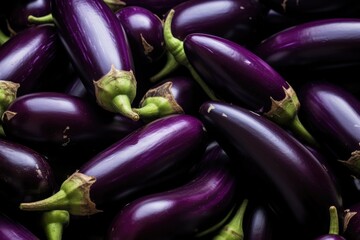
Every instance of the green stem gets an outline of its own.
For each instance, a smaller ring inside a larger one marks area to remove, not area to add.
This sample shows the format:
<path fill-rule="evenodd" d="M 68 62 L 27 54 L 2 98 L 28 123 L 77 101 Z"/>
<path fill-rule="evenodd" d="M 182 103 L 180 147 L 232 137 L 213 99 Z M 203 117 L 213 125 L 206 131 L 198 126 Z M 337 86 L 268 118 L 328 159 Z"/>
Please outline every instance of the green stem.
<path fill-rule="evenodd" d="M 116 108 L 116 112 L 118 112 L 127 117 L 135 121 L 139 120 L 139 114 L 134 111 L 133 110 L 131 106 L 131 102 L 128 96 L 126 95 L 118 95 L 112 100 L 115 110 Z"/>
<path fill-rule="evenodd" d="M 126 3 L 120 0 L 104 0 L 104 1 L 110 8 L 113 12 L 115 12 L 120 9 L 126 6 Z"/>
<path fill-rule="evenodd" d="M 330 217 L 330 221 L 329 234 L 338 235 L 339 233 L 339 223 L 337 210 L 335 206 L 331 206 L 329 209 Z"/>
<path fill-rule="evenodd" d="M 0 47 L 2 45 L 10 39 L 10 37 L 6 35 L 3 31 L 0 30 Z"/>
<path fill-rule="evenodd" d="M 4 130 L 2 125 L 0 125 L 0 137 L 6 137 Z"/>
<path fill-rule="evenodd" d="M 150 76 L 150 81 L 152 82 L 156 82 L 163 78 L 170 73 L 175 70 L 179 67 L 179 64 L 176 60 L 174 56 L 168 51 L 166 53 L 167 57 L 166 62 L 163 68 L 157 73 L 151 77 Z"/>
<path fill-rule="evenodd" d="M 174 9 L 171 9 L 168 14 L 165 20 L 164 27 L 164 36 L 165 44 L 167 49 L 174 57 L 176 61 L 180 64 L 184 66 L 189 70 L 193 77 L 200 86 L 208 96 L 211 100 L 213 100 L 218 101 L 218 100 L 215 96 L 214 92 L 210 89 L 191 65 L 188 60 L 185 53 L 183 45 L 183 43 L 181 40 L 174 37 L 171 30 L 171 25 L 172 21 L 175 11 Z"/>
<path fill-rule="evenodd" d="M 215 236 L 213 240 L 241 240 L 244 238 L 243 227 L 243 220 L 246 208 L 247 208 L 248 203 L 248 199 L 244 199 L 242 203 L 237 211 L 234 216 L 228 224 L 224 226 L 220 232 L 217 236 Z"/>
<path fill-rule="evenodd" d="M 289 122 L 288 125 L 289 128 L 293 133 L 297 135 L 305 141 L 310 144 L 314 146 L 318 146 L 318 144 L 314 138 L 312 136 L 307 130 L 301 122 L 297 114 L 296 114 L 292 121 Z"/>
<path fill-rule="evenodd" d="M 160 115 L 159 107 L 154 103 L 150 103 L 140 108 L 134 108 L 133 111 L 134 111 L 139 115 L 141 119 L 144 119 L 155 118 Z"/>
<path fill-rule="evenodd" d="M 48 240 L 61 240 L 62 238 L 63 230 L 64 226 L 69 224 L 69 218 L 70 220 L 69 212 L 64 210 L 56 210 L 52 211 L 47 211 L 43 213 L 42 219 L 42 223 L 46 236 Z"/>
<path fill-rule="evenodd" d="M 51 13 L 49 14 L 44 16 L 38 17 L 31 15 L 28 16 L 28 22 L 34 24 L 45 24 L 52 23 L 50 24 L 54 23 L 54 20 L 52 15 Z"/>

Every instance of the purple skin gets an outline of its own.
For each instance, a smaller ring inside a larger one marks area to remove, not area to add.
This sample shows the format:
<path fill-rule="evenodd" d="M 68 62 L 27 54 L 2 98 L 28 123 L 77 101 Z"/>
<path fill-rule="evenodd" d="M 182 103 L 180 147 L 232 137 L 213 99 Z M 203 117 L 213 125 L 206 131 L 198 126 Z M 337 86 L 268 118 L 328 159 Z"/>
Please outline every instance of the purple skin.
<path fill-rule="evenodd" d="M 358 155 L 360 136 L 357 124 L 360 124 L 360 101 L 354 95 L 342 88 L 334 84 L 328 82 L 314 81 L 303 86 L 300 90 L 299 98 L 302 100 L 302 111 L 299 113 L 301 118 L 317 140 L 324 147 L 339 160 L 348 160 L 344 163 L 353 170 L 356 175 L 360 174 L 358 163 Z"/>
<path fill-rule="evenodd" d="M 298 136 L 309 143 L 314 144 L 314 140 L 300 122 L 297 116 L 297 112 L 300 105 L 295 92 L 282 76 L 263 60 L 246 48 L 230 40 L 209 34 L 195 33 L 187 36 L 184 41 L 184 50 L 190 64 L 202 79 L 210 88 L 215 90 L 218 97 L 227 102 L 242 106 L 266 116 L 270 119 L 279 124 L 290 129 Z"/>
<path fill-rule="evenodd" d="M 360 39 L 360 19 L 342 18 L 333 18 L 331 19 L 322 19 L 299 24 L 293 27 L 287 28 L 282 31 L 276 33 L 262 41 L 254 50 L 255 53 L 269 64 L 275 68 L 284 71 L 288 69 L 300 69 L 305 67 L 312 68 L 324 66 L 328 67 L 345 64 L 360 63 L 360 56 L 352 53 L 360 51 L 359 43 Z"/>
<path fill-rule="evenodd" d="M 122 2 L 127 6 L 139 6 L 147 9 L 161 17 L 170 9 L 173 7 L 177 6 L 177 5 L 187 1 L 188 0 L 146 0 L 148 1 L 140 0 L 123 0 L 120 2 Z"/>
<path fill-rule="evenodd" d="M 273 222 L 273 216 L 269 207 L 265 205 L 251 199 L 245 213 L 244 218 L 244 224 L 243 224 L 245 240 L 269 240 L 274 239 L 273 234 L 273 228 L 275 224 Z"/>
<path fill-rule="evenodd" d="M 15 239 L 20 240 L 39 240 L 39 238 L 35 235 L 28 229 L 20 223 L 12 219 L 8 216 L 1 213 L 0 214 L 0 239 L 7 240 Z"/>
<path fill-rule="evenodd" d="M 30 1 L 22 2 L 19 4 L 14 8 L 13 8 L 8 17 L 9 24 L 12 30 L 16 32 L 18 32 L 24 29 L 29 27 L 31 25 L 28 20 L 28 16 L 31 15 L 38 17 L 46 15 L 50 13 L 51 12 L 50 1 L 51 0 L 34 0 Z"/>
<path fill-rule="evenodd" d="M 36 151 L 18 143 L 5 139 L 0 139 L 0 155 L 1 163 L 0 184 L 1 188 L 0 193 L 1 201 L 12 207 L 17 207 L 22 202 L 29 202 L 41 199 L 42 198 L 47 197 L 52 194 L 54 187 L 54 178 L 52 170 L 46 159 Z"/>
<path fill-rule="evenodd" d="M 345 210 L 344 231 L 343 236 L 348 240 L 360 240 L 360 219 L 359 215 L 360 211 L 360 203 L 355 203 Z"/>
<path fill-rule="evenodd" d="M 108 146 L 143 125 L 139 122 L 135 122 L 125 117 L 108 112 L 102 109 L 94 103 L 82 98 L 68 95 L 64 93 L 46 92 L 40 92 L 25 95 L 16 99 L 8 108 L 5 112 L 2 118 L 4 131 L 7 137 L 34 147 L 38 149 L 45 149 L 50 148 L 64 151 L 67 149 L 74 149 L 84 147 L 88 149 L 91 147 Z"/>
<path fill-rule="evenodd" d="M 314 239 L 315 240 L 346 240 L 345 238 L 339 235 L 323 235 L 325 236 L 321 236 Z"/>
<path fill-rule="evenodd" d="M 165 184 L 161 177 L 171 175 L 178 177 L 182 175 L 184 169 L 188 169 L 195 164 L 194 158 L 198 153 L 202 152 L 205 139 L 205 134 L 202 123 L 196 118 L 189 115 L 173 115 L 156 120 L 133 132 L 93 157 L 63 183 L 59 192 L 47 199 L 41 201 L 28 204 L 21 204 L 20 209 L 33 211 L 40 210 L 67 210 L 74 215 L 90 215 L 99 212 L 97 208 L 102 209 L 114 201 L 119 201 L 124 198 L 129 193 L 145 187 L 145 185 L 152 185 L 153 189 L 156 184 Z"/>
<path fill-rule="evenodd" d="M 154 239 L 189 239 L 205 230 L 209 229 L 216 225 L 223 220 L 235 204 L 236 181 L 230 170 L 229 165 L 223 164 L 227 162 L 222 150 L 219 146 L 215 146 L 205 153 L 202 160 L 204 165 L 191 181 L 177 188 L 167 191 L 144 196 L 132 202 L 123 208 L 117 215 L 109 227 L 108 239 L 113 240 L 117 239 L 128 240 L 145 239 L 149 238 Z"/>
<path fill-rule="evenodd" d="M 109 7 L 101 0 L 88 1 L 84 0 L 70 0 L 68 1 L 56 0 L 51 1 L 53 19 L 58 30 L 63 44 L 82 80 L 84 85 L 91 95 L 95 96 L 98 104 L 105 109 L 112 112 L 118 112 L 134 120 L 138 120 L 138 116 L 131 111 L 131 104 L 136 94 L 136 80 L 134 74 L 134 69 L 132 56 L 127 37 L 123 28 L 119 21 Z"/>
<path fill-rule="evenodd" d="M 128 38 L 133 50 L 132 51 L 136 57 L 141 58 L 143 63 L 149 63 L 158 61 L 163 55 L 165 51 L 163 32 L 163 24 L 160 18 L 148 9 L 142 7 L 136 6 L 129 6 L 121 9 L 115 13 L 116 16 L 119 20 L 124 28 Z"/>
<path fill-rule="evenodd" d="M 200 113 L 205 126 L 210 135 L 214 137 L 230 158 L 235 160 L 242 177 L 247 181 L 251 181 L 253 187 L 249 190 L 269 203 L 274 211 L 285 218 L 286 223 L 290 223 L 301 234 L 312 237 L 317 236 L 327 230 L 329 224 L 324 224 L 329 217 L 328 208 L 333 205 L 342 210 L 342 199 L 339 190 L 334 182 L 329 169 L 325 168 L 306 147 L 273 122 L 249 110 L 227 103 L 212 101 L 203 103 L 200 109 Z"/>
<path fill-rule="evenodd" d="M 58 46 L 58 38 L 54 26 L 43 25 L 42 26 L 32 27 L 20 32 L 15 36 L 10 38 L 0 49 L 0 69 L 2 69 L 0 73 L 0 79 L 13 82 L 20 85 L 17 91 L 17 97 L 33 91 L 35 87 L 39 84 L 38 80 L 41 75 L 53 60 L 57 54 Z"/>

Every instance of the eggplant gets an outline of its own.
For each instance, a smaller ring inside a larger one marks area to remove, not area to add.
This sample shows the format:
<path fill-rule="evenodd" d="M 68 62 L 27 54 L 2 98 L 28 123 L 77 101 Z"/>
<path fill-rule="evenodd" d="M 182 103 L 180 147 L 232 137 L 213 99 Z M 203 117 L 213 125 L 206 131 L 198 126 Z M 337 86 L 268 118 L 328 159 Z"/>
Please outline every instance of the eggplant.
<path fill-rule="evenodd" d="M 58 37 L 55 29 L 53 26 L 43 25 L 42 26 L 32 27 L 20 32 L 15 36 L 11 37 L 0 49 L 0 69 L 2 69 L 0 73 L 0 90 L 2 97 L 0 107 L 1 115 L 12 101 L 17 97 L 34 91 L 37 87 L 41 74 L 45 72 L 50 63 L 55 59 L 58 49 Z"/>
<path fill-rule="evenodd" d="M 107 147 L 143 125 L 142 123 L 133 121 L 121 115 L 108 112 L 98 106 L 94 103 L 82 98 L 63 93 L 49 92 L 38 92 L 24 95 L 16 99 L 3 114 L 2 119 L 4 131 L 7 137 L 13 140 L 43 151 L 49 150 L 64 151 L 69 151 L 78 148 L 82 151 L 84 149 L 91 150 L 91 148 L 100 149 Z"/>
<path fill-rule="evenodd" d="M 32 1 L 28 1 L 22 2 L 15 7 L 11 10 L 9 15 L 8 16 L 8 22 L 9 26 L 14 32 L 18 32 L 33 25 L 27 20 L 30 15 L 39 17 L 45 15 L 49 14 L 51 12 L 50 1 L 51 0 L 30 0 Z"/>
<path fill-rule="evenodd" d="M 115 217 L 109 227 L 107 239 L 111 240 L 120 239 L 124 240 L 147 239 L 188 239 L 202 233 L 215 226 L 225 218 L 235 205 L 237 181 L 231 169 L 226 155 L 218 144 L 214 144 L 209 147 L 200 161 L 202 165 L 192 180 L 185 184 L 176 188 L 166 191 L 144 196 L 135 200 L 124 207 Z"/>
<path fill-rule="evenodd" d="M 31 203 L 24 203 L 20 204 L 20 209 L 33 211 L 40 210 L 67 210 L 70 214 L 77 215 L 91 215 L 98 212 L 107 205 L 114 201 L 119 201 L 128 195 L 133 192 L 139 191 L 149 185 L 153 187 L 157 184 L 165 184 L 168 176 L 173 176 L 173 180 L 177 178 L 186 171 L 196 162 L 192 157 L 203 151 L 202 150 L 206 136 L 201 121 L 196 118 L 189 115 L 181 114 L 183 115 L 173 115 L 156 120 L 133 132 L 104 150 L 100 152 L 79 168 L 80 169 L 63 182 L 59 191 L 52 196 L 46 199 Z"/>
<path fill-rule="evenodd" d="M 344 210 L 345 217 L 344 218 L 344 234 L 343 232 L 344 237 L 348 240 L 359 240 L 360 238 L 360 217 L 359 219 L 360 206 L 359 202 L 357 203 L 351 205 L 351 206 Z"/>
<path fill-rule="evenodd" d="M 201 118 L 210 136 L 214 138 L 237 165 L 243 181 L 251 182 L 251 186 L 248 190 L 252 195 L 257 196 L 269 203 L 271 207 L 276 213 L 285 218 L 289 228 L 296 228 L 298 233 L 308 239 L 324 232 L 328 225 L 323 222 L 329 218 L 328 210 L 331 205 L 342 211 L 342 196 L 337 185 L 333 180 L 331 171 L 324 166 L 305 146 L 279 126 L 266 118 L 254 112 L 236 105 L 214 101 L 207 101 L 200 108 Z"/>
<path fill-rule="evenodd" d="M 184 113 L 192 115 L 196 114 L 201 104 L 206 98 L 202 92 L 191 77 L 183 76 L 173 76 L 175 77 L 165 79 L 146 92 L 140 103 L 138 108 L 132 109 L 139 114 L 140 118 L 146 121 L 151 121 L 158 118 L 172 114 L 180 114 Z"/>
<path fill-rule="evenodd" d="M 187 0 L 149 0 L 145 1 L 141 0 L 124 0 L 121 2 L 123 2 L 125 6 L 139 6 L 147 9 L 154 13 L 160 17 L 161 17 L 170 9 L 184 2 L 189 1 Z"/>
<path fill-rule="evenodd" d="M 228 102 L 245 107 L 267 117 L 278 124 L 289 129 L 300 138 L 311 144 L 316 144 L 314 139 L 301 123 L 297 114 L 300 104 L 295 91 L 290 85 L 280 74 L 264 61 L 249 50 L 234 42 L 223 38 L 208 34 L 194 33 L 187 36 L 184 41 L 184 47 L 185 53 L 190 64 L 203 81 L 212 89 L 216 89 L 216 95 L 223 101 Z"/>
<path fill-rule="evenodd" d="M 121 24 L 109 7 L 101 0 L 88 1 L 82 0 L 71 0 L 67 1 L 57 0 L 51 0 L 52 14 L 55 25 L 57 28 L 62 42 L 86 88 L 100 106 L 108 111 L 120 113 L 134 120 L 139 120 L 138 115 L 132 111 L 131 104 L 136 95 L 137 82 L 136 81 L 132 55 L 126 34 Z"/>
<path fill-rule="evenodd" d="M 171 9 L 165 18 L 169 18 L 169 13 L 171 12 L 172 21 L 169 30 L 173 36 L 170 36 L 164 32 L 165 44 L 168 51 L 168 59 L 163 69 L 153 76 L 150 80 L 155 81 L 163 78 L 183 63 L 182 45 L 177 50 L 172 48 L 170 42 L 174 38 L 181 41 L 189 34 L 194 33 L 206 33 L 230 39 L 244 45 L 250 45 L 253 43 L 257 25 L 259 21 L 265 14 L 264 6 L 257 0 L 215 0 L 211 1 L 203 0 L 190 0 L 177 5 Z"/>
<path fill-rule="evenodd" d="M 360 50 L 359 44 L 360 38 L 360 19 L 356 18 L 333 18 L 316 20 L 289 27 L 272 35 L 264 40 L 254 48 L 253 52 L 274 68 L 281 72 L 285 72 L 294 75 L 304 70 L 317 68 L 322 69 L 329 69 L 337 67 L 341 67 L 354 64 L 359 64 L 360 58 L 354 53 Z"/>
<path fill-rule="evenodd" d="M 358 124 L 360 124 L 360 101 L 352 94 L 341 87 L 332 83 L 323 81 L 314 81 L 304 85 L 300 90 L 300 97 L 303 104 L 303 108 L 300 116 L 304 123 L 313 134 L 319 144 L 342 163 L 349 168 L 351 173 L 359 177 L 360 172 L 359 163 L 359 145 L 360 135 L 358 129 Z"/>
<path fill-rule="evenodd" d="M 0 238 L 4 240 L 11 240 L 15 239 L 20 240 L 37 240 L 41 239 L 39 238 L 21 223 L 2 213 L 0 213 Z"/>
<path fill-rule="evenodd" d="M 339 235 L 339 224 L 337 211 L 336 207 L 332 206 L 330 206 L 329 210 L 330 216 L 330 220 L 329 233 L 315 238 L 315 240 L 344 240 L 346 239 Z"/>
<path fill-rule="evenodd" d="M 41 199 L 49 196 L 52 194 L 55 187 L 54 176 L 52 168 L 43 155 L 32 149 L 16 142 L 5 139 L 0 139 L 0 157 L 1 161 L 0 176 L 0 195 L 1 201 L 4 205 L 1 207 L 8 206 L 11 208 L 17 207 L 22 202 L 29 202 Z"/>

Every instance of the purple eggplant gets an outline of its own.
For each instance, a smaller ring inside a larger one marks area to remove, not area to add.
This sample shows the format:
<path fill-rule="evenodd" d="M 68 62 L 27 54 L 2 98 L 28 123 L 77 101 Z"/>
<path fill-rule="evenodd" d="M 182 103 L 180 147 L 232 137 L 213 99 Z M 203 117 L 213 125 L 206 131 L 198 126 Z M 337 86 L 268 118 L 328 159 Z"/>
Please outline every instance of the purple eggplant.
<path fill-rule="evenodd" d="M 0 194 L 1 202 L 12 207 L 17 206 L 22 202 L 29 202 L 41 199 L 52 194 L 55 185 L 53 172 L 51 167 L 45 158 L 37 152 L 32 149 L 18 143 L 4 139 L 0 139 L 0 157 L 1 161 L 0 178 Z"/>
<path fill-rule="evenodd" d="M 34 91 L 40 83 L 39 82 L 41 74 L 45 72 L 50 63 L 54 60 L 58 50 L 58 37 L 54 27 L 46 25 L 35 27 L 33 27 L 20 32 L 15 36 L 8 40 L 0 49 L 0 91 L 2 97 L 0 107 L 1 114 L 5 111 L 7 107 L 16 97 Z"/>
<path fill-rule="evenodd" d="M 54 210 L 56 209 L 67 210 L 74 215 L 90 215 L 98 212 L 112 201 L 116 201 L 123 198 L 131 192 L 138 191 L 148 185 L 155 185 L 154 183 L 166 184 L 161 181 L 161 176 L 171 175 L 178 177 L 196 161 L 191 157 L 201 151 L 205 138 L 205 133 L 201 121 L 196 118 L 189 115 L 181 114 L 183 115 L 173 115 L 156 120 L 133 132 L 96 155 L 81 167 L 63 183 L 59 191 L 49 198 L 37 202 L 20 204 L 20 208 L 24 210 Z"/>
<path fill-rule="evenodd" d="M 314 139 L 301 123 L 297 115 L 300 105 L 295 91 L 280 74 L 264 61 L 247 49 L 240 45 L 232 41 L 212 35 L 206 34 L 189 34 L 184 41 L 184 49 L 189 62 L 195 71 L 199 74 L 201 78 L 210 88 L 215 89 L 217 96 L 224 101 L 245 107 L 267 117 L 280 125 L 288 128 L 298 136 L 309 143 L 315 144 Z"/>
<path fill-rule="evenodd" d="M 311 21 L 293 26 L 280 31 L 265 39 L 255 47 L 254 52 L 274 68 L 280 71 L 298 73 L 303 69 L 326 68 L 330 68 L 344 65 L 359 64 L 360 58 L 357 54 L 352 54 L 360 50 L 360 19 L 356 18 L 332 18 L 330 19 L 323 19 Z"/>
<path fill-rule="evenodd" d="M 360 220 L 359 216 L 360 208 L 360 203 L 355 203 L 348 208 L 344 210 L 345 215 L 344 220 L 344 234 L 343 232 L 344 237 L 348 240 L 360 240 Z"/>
<path fill-rule="evenodd" d="M 201 104 L 206 98 L 202 92 L 191 77 L 181 76 L 177 76 L 165 79 L 155 86 L 148 90 L 140 102 L 139 107 L 132 109 L 139 114 L 140 118 L 146 121 L 150 121 L 167 115 L 184 113 L 194 115 L 198 110 Z"/>
<path fill-rule="evenodd" d="M 184 62 L 182 46 L 180 46 L 176 49 L 172 47 L 170 42 L 174 38 L 181 41 L 189 34 L 194 33 L 206 33 L 230 39 L 244 45 L 250 45 L 254 40 L 255 33 L 257 24 L 259 20 L 264 14 L 264 6 L 257 0 L 215 0 L 211 1 L 203 0 L 190 0 L 171 8 L 171 13 L 172 21 L 169 30 L 173 36 L 164 33 L 166 47 L 168 51 L 168 60 L 163 69 L 151 78 L 152 81 L 156 81 L 162 78 L 172 71 Z M 167 19 L 170 14 L 167 14 Z"/>
<path fill-rule="evenodd" d="M 125 136 L 142 125 L 140 122 L 135 122 L 118 114 L 114 114 L 106 111 L 98 106 L 94 103 L 82 98 L 68 95 L 64 93 L 48 92 L 38 92 L 24 95 L 16 99 L 8 108 L 4 113 L 2 118 L 4 131 L 7 137 L 40 150 L 52 149 L 66 151 L 67 149 L 84 148 L 84 147 L 90 151 L 91 147 L 99 149 L 99 147 L 108 146 Z"/>
<path fill-rule="evenodd" d="M 300 116 L 306 125 L 320 144 L 334 156 L 348 167 L 352 173 L 359 177 L 360 176 L 359 157 L 359 147 L 360 135 L 358 129 L 360 122 L 360 101 L 354 95 L 337 85 L 328 82 L 314 81 L 303 86 L 299 95 L 303 103 L 303 109 Z"/>
<path fill-rule="evenodd" d="M 189 1 L 187 0 L 149 0 L 145 1 L 141 0 L 122 0 L 122 4 L 123 2 L 125 6 L 139 6 L 147 9 L 161 17 L 168 11 L 172 8 L 184 2 Z"/>
<path fill-rule="evenodd" d="M 209 229 L 216 225 L 224 219 L 232 209 L 235 204 L 237 182 L 228 164 L 227 157 L 220 146 L 216 144 L 210 146 L 203 156 L 201 163 L 203 164 L 191 181 L 177 188 L 165 192 L 161 192 L 141 197 L 125 206 L 118 214 L 110 225 L 107 239 L 111 240 L 120 239 L 124 240 L 149 239 L 188 239 Z"/>
<path fill-rule="evenodd" d="M 109 7 L 101 0 L 88 1 L 84 0 L 71 0 L 67 1 L 57 0 L 51 0 L 52 14 L 62 42 L 89 93 L 95 97 L 98 104 L 105 109 L 111 112 L 118 112 L 134 120 L 138 120 L 138 115 L 132 111 L 131 104 L 136 95 L 137 83 L 134 74 L 133 58 L 125 31 L 119 21 Z"/>
<path fill-rule="evenodd" d="M 324 232 L 327 227 L 324 223 L 329 217 L 328 210 L 333 204 L 337 209 L 342 210 L 342 197 L 337 185 L 333 180 L 331 171 L 323 166 L 306 147 L 276 124 L 264 117 L 244 108 L 232 104 L 210 101 L 204 103 L 200 109 L 202 120 L 208 132 L 220 145 L 229 156 L 238 166 L 239 171 L 246 181 L 251 181 L 251 190 L 252 194 L 260 196 L 263 200 L 268 202 L 277 214 L 286 218 L 285 222 L 294 227 L 305 236 L 313 237 Z"/>
<path fill-rule="evenodd" d="M 9 26 L 13 31 L 18 32 L 32 25 L 28 20 L 29 15 L 38 17 L 49 14 L 51 12 L 50 1 L 51 0 L 30 0 L 32 1 L 28 1 L 22 2 L 12 9 L 12 10 L 8 16 L 8 22 Z"/>
<path fill-rule="evenodd" d="M 330 220 L 329 233 L 315 238 L 314 240 L 344 240 L 346 239 L 339 235 L 339 219 L 336 207 L 332 206 L 331 205 L 329 209 L 330 215 Z"/>
<path fill-rule="evenodd" d="M 15 240 L 13 239 L 22 240 L 39 240 L 40 238 L 38 237 L 27 228 L 19 222 L 2 213 L 0 213 L 0 239 L 5 240 Z"/>

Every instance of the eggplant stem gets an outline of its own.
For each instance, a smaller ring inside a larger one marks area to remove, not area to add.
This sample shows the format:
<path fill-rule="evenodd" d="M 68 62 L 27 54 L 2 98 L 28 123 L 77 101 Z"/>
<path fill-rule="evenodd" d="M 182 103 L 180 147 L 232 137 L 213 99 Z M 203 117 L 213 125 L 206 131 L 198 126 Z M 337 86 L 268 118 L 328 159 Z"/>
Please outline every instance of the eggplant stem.
<path fill-rule="evenodd" d="M 3 31 L 0 30 L 0 47 L 2 45 L 10 39 L 10 37 L 6 35 Z"/>
<path fill-rule="evenodd" d="M 139 114 L 133 111 L 129 97 L 126 95 L 118 95 L 114 98 L 113 98 L 112 102 L 116 110 L 123 115 L 135 121 L 138 121 L 140 117 L 139 118 Z"/>
<path fill-rule="evenodd" d="M 309 143 L 314 146 L 319 146 L 315 139 L 313 137 L 304 126 L 301 122 L 297 114 L 296 114 L 293 119 L 293 120 L 288 123 L 288 126 L 292 132 L 299 136 L 301 138 L 308 143 Z"/>
<path fill-rule="evenodd" d="M 109 7 L 113 12 L 115 12 L 122 8 L 126 6 L 126 3 L 124 1 L 118 0 L 104 0 L 104 1 Z"/>
<path fill-rule="evenodd" d="M 34 202 L 25 203 L 21 203 L 20 205 L 20 209 L 26 211 L 41 211 L 62 210 L 67 210 L 69 201 L 68 201 L 66 192 L 62 190 L 60 190 L 48 198 Z"/>
<path fill-rule="evenodd" d="M 179 39 L 174 37 L 172 33 L 171 28 L 172 19 L 174 15 L 175 11 L 174 9 L 171 9 L 168 14 L 165 20 L 164 27 L 164 36 L 165 44 L 167 49 L 173 56 L 178 63 L 184 66 L 188 69 L 195 80 L 200 86 L 203 90 L 208 96 L 211 100 L 218 101 L 214 93 L 207 85 L 191 65 L 188 60 L 185 53 L 183 45 L 183 42 Z"/>
<path fill-rule="evenodd" d="M 6 137 L 4 130 L 2 125 L 0 125 L 0 137 Z"/>
<path fill-rule="evenodd" d="M 50 12 L 50 14 L 43 16 L 38 17 L 31 15 L 29 15 L 27 19 L 29 23 L 36 24 L 43 24 L 54 23 L 54 20 L 52 15 Z"/>
<path fill-rule="evenodd" d="M 329 234 L 338 235 L 339 233 L 339 223 L 337 210 L 335 206 L 330 206 L 329 211 L 330 215 L 330 219 Z"/>
<path fill-rule="evenodd" d="M 217 236 L 215 236 L 213 240 L 241 240 L 244 238 L 243 227 L 243 220 L 246 208 L 247 208 L 248 203 L 248 199 L 244 199 L 237 211 L 233 217 L 228 224 L 225 225 Z"/>
<path fill-rule="evenodd" d="M 150 76 L 150 81 L 154 83 L 165 77 L 167 75 L 179 67 L 180 64 L 176 61 L 175 57 L 168 51 L 166 51 L 167 59 L 165 64 L 161 70 L 151 77 Z"/>
<path fill-rule="evenodd" d="M 64 210 L 55 210 L 53 211 L 48 211 L 43 213 L 42 218 L 42 225 L 48 240 L 61 240 L 62 238 L 63 230 L 64 226 L 69 224 L 69 218 L 70 220 L 69 212 Z"/>

